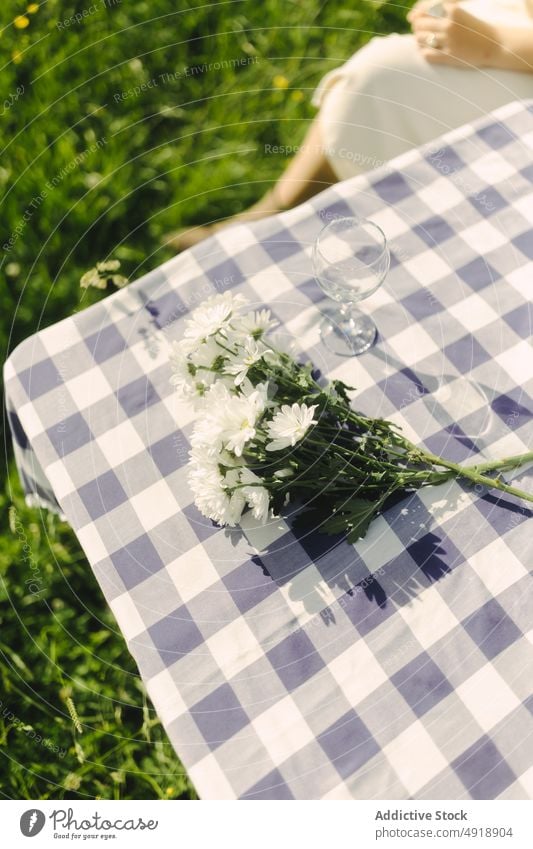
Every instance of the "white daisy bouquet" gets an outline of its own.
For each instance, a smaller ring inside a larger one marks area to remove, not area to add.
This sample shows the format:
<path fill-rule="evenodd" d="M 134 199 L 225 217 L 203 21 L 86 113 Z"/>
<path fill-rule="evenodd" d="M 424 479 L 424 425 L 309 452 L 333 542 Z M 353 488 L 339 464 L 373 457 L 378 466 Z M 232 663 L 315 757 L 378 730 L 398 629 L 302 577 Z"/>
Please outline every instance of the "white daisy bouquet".
<path fill-rule="evenodd" d="M 188 480 L 201 514 L 221 525 L 237 526 L 244 511 L 250 510 L 257 521 L 263 523 L 290 505 L 297 521 L 331 534 L 345 534 L 350 543 L 365 535 L 372 520 L 390 501 L 425 486 L 439 484 L 454 478 L 462 478 L 532 501 L 533 496 L 503 482 L 500 477 L 489 477 L 491 472 L 508 470 L 533 460 L 533 452 L 473 466 L 465 467 L 434 455 L 408 441 L 394 424 L 379 418 L 369 418 L 353 410 L 348 393 L 352 389 L 337 379 L 325 385 L 315 379 L 311 363 L 302 364 L 273 340 L 275 324 L 268 309 L 247 311 L 244 297 L 227 292 L 209 298 L 187 319 L 184 339 L 174 344 L 171 356 L 172 381 L 181 398 L 193 402 L 197 415 L 192 435 Z"/>

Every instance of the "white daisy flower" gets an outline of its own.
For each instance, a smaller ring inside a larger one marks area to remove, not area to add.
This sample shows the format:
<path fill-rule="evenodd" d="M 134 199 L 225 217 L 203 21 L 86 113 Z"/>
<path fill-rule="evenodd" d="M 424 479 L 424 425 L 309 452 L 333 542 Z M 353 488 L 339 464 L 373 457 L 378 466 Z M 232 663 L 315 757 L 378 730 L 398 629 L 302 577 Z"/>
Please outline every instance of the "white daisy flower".
<path fill-rule="evenodd" d="M 201 420 L 197 420 L 195 431 L 199 427 L 202 422 L 209 422 L 214 423 L 218 415 L 217 411 L 225 407 L 236 395 L 236 392 L 232 378 L 215 375 L 215 380 L 209 387 L 203 397 L 201 410 L 203 414 Z"/>
<path fill-rule="evenodd" d="M 234 382 L 236 386 L 240 386 L 246 377 L 249 369 L 264 356 L 266 350 L 264 345 L 259 346 L 257 342 L 251 337 L 246 337 L 240 346 L 237 355 L 231 359 L 225 367 L 225 372 L 234 376 Z"/>
<path fill-rule="evenodd" d="M 255 385 L 246 377 L 239 388 L 240 394 L 246 397 L 250 397 L 254 393 L 258 393 L 261 405 L 265 408 L 269 405 L 268 394 L 269 386 L 268 382 L 264 383 L 259 383 Z"/>
<path fill-rule="evenodd" d="M 217 344 L 215 337 L 210 337 L 191 353 L 191 360 L 195 366 L 200 367 L 205 374 L 205 370 L 214 368 L 219 370 L 228 354 Z"/>
<path fill-rule="evenodd" d="M 214 403 L 225 403 L 228 398 L 233 397 L 228 391 L 236 392 L 232 377 L 226 377 L 206 369 L 198 368 L 194 381 L 194 394 L 192 400 L 196 412 L 205 415 L 206 411 L 212 411 Z"/>
<path fill-rule="evenodd" d="M 274 348 L 279 360 L 279 354 L 286 354 L 295 360 L 302 356 L 302 350 L 297 340 L 285 330 L 277 330 L 269 335 L 269 344 Z M 274 360 L 274 355 L 270 359 Z"/>
<path fill-rule="evenodd" d="M 240 482 L 245 483 L 250 485 L 242 487 L 241 491 L 248 505 L 252 510 L 253 517 L 264 524 L 267 520 L 269 515 L 270 503 L 270 495 L 268 490 L 262 484 L 262 479 L 246 467 L 241 469 L 240 474 Z"/>
<path fill-rule="evenodd" d="M 222 443 L 227 450 L 232 452 L 238 457 L 242 456 L 245 444 L 256 436 L 256 422 L 265 410 L 265 400 L 263 395 L 257 390 L 247 396 L 234 396 L 219 412 L 217 419 L 221 429 L 220 436 Z"/>
<path fill-rule="evenodd" d="M 251 337 L 256 340 L 262 339 L 265 334 L 278 325 L 277 321 L 272 319 L 271 312 L 267 309 L 251 311 L 245 315 L 237 318 L 233 323 L 233 327 L 236 331 Z"/>
<path fill-rule="evenodd" d="M 303 438 L 310 427 L 317 423 L 312 416 L 318 405 L 309 406 L 295 403 L 291 406 L 282 404 L 281 410 L 276 413 L 271 421 L 267 423 L 267 437 L 273 441 L 265 446 L 267 451 L 276 451 L 294 445 Z"/>
<path fill-rule="evenodd" d="M 180 396 L 185 399 L 190 399 L 195 393 L 195 369 L 189 362 L 178 343 L 174 341 L 170 355 L 171 375 L 170 382 L 176 389 Z"/>
<path fill-rule="evenodd" d="M 194 310 L 190 318 L 186 323 L 185 338 L 197 343 L 203 342 L 208 338 L 227 326 L 232 316 L 246 301 L 242 295 L 233 295 L 230 291 L 209 297 L 201 306 Z"/>
<path fill-rule="evenodd" d="M 203 515 L 220 524 L 234 526 L 238 523 L 246 504 L 246 500 L 240 489 L 231 491 L 238 481 L 238 470 L 234 470 L 223 476 L 216 465 L 200 462 L 191 466 L 188 477 L 189 485 L 195 497 L 195 504 Z"/>
<path fill-rule="evenodd" d="M 221 381 L 217 381 L 211 388 L 204 399 L 204 415 L 197 423 L 191 436 L 191 445 L 204 451 L 208 457 L 213 457 L 224 448 L 238 457 L 242 456 L 244 446 L 256 436 L 256 423 L 265 410 L 267 399 L 265 386 L 260 384 L 248 395 L 231 394 Z"/>
<path fill-rule="evenodd" d="M 222 444 L 220 427 L 216 421 L 211 417 L 206 417 L 198 421 L 191 435 L 190 440 L 192 448 L 203 454 L 207 460 L 217 457 L 222 449 Z"/>

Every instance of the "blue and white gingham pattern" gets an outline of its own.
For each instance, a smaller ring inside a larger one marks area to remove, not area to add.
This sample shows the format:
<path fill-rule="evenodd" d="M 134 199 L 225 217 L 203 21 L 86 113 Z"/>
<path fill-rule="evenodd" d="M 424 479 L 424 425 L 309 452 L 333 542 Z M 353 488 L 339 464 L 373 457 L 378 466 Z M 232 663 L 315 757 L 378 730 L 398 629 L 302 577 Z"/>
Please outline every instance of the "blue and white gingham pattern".
<path fill-rule="evenodd" d="M 169 382 L 169 345 L 182 336 L 184 316 L 208 294 L 230 288 L 271 309 L 321 371 L 357 387 L 356 406 L 366 413 L 394 420 L 415 441 L 461 462 L 531 450 L 532 377 L 530 292 L 533 278 L 533 105 L 512 103 L 478 124 L 461 129 L 370 174 L 341 183 L 294 210 L 254 224 L 239 224 L 172 260 L 103 302 L 31 337 L 12 354 L 5 367 L 8 406 L 21 476 L 33 499 L 61 510 L 73 527 L 122 630 L 162 722 L 198 790 L 204 799 L 533 798 L 533 623 L 530 575 L 532 549 L 528 507 L 516 500 L 455 483 L 422 491 L 388 510 L 355 547 L 315 533 L 297 535 L 288 517 L 259 528 L 246 519 L 243 531 L 218 529 L 197 513 L 185 480 L 192 413 L 176 400 Z M 389 236 L 393 264 L 385 285 L 364 304 L 381 331 L 377 345 L 359 358 L 337 359 L 318 342 L 317 323 L 323 296 L 313 277 L 309 249 L 330 216 L 353 212 L 373 218 Z M 524 470 L 515 477 L 523 487 L 531 486 L 531 476 Z"/>

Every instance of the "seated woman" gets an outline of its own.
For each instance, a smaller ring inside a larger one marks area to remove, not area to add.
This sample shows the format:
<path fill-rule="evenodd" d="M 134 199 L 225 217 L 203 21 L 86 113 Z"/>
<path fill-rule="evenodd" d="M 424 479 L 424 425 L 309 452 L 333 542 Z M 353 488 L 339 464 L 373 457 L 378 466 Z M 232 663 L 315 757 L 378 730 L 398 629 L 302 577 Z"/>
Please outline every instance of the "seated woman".
<path fill-rule="evenodd" d="M 443 3 L 423 0 L 408 13 L 412 34 L 374 38 L 343 65 L 327 74 L 316 91 L 314 101 L 320 110 L 297 154 L 272 189 L 253 207 L 225 221 L 181 231 L 169 237 L 165 242 L 179 251 L 189 247 L 219 229 L 237 221 L 257 219 L 295 206 L 337 181 L 370 169 L 411 148 L 432 140 L 445 132 L 482 116 L 507 102 L 533 97 L 533 6 L 533 0 L 447 0 Z"/>

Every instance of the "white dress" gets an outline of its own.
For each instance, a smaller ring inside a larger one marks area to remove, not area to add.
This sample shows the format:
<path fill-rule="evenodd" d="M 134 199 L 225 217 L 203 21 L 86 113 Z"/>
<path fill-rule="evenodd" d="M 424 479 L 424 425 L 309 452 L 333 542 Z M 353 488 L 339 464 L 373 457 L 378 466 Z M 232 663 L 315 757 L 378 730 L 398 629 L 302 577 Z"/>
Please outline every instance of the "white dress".
<path fill-rule="evenodd" d="M 533 98 L 533 73 L 509 71 L 489 68 L 469 69 L 431 64 L 423 58 L 413 35 L 396 35 L 374 38 L 343 65 L 327 74 L 317 88 L 313 101 L 320 109 L 319 116 L 327 159 L 340 179 L 345 179 L 380 165 L 410 148 L 427 142 L 449 130 L 483 116 L 500 106 L 513 100 Z M 532 25 L 533 21 L 527 12 L 526 0 L 465 0 L 464 7 L 479 18 L 509 26 Z"/>

